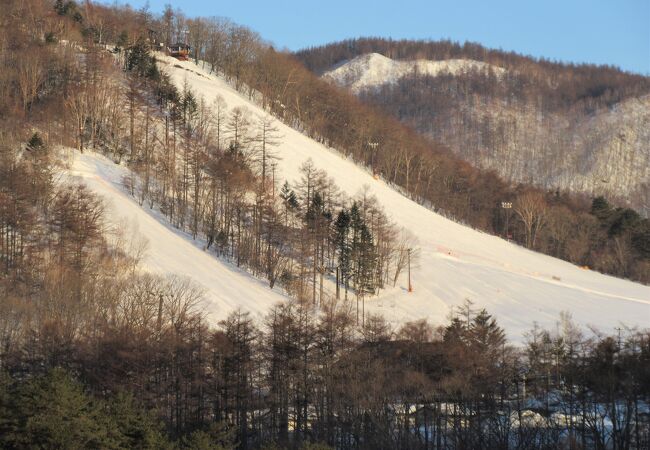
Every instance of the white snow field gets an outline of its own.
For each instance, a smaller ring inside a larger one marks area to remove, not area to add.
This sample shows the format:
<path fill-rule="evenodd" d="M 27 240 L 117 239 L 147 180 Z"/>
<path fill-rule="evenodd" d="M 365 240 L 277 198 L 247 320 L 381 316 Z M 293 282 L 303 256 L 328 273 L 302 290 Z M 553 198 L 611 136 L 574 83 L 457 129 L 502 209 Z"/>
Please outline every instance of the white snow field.
<path fill-rule="evenodd" d="M 280 158 L 278 182 L 298 180 L 300 165 L 310 157 L 317 168 L 325 170 L 345 193 L 352 197 L 365 187 L 375 195 L 392 221 L 417 236 L 421 259 L 412 272 L 414 292 L 408 293 L 405 275 L 401 277 L 397 287 L 383 291 L 379 296 L 366 300 L 366 312 L 383 314 L 395 327 L 405 321 L 426 318 L 433 324 L 445 324 L 452 312 L 468 298 L 474 303 L 474 308 L 487 308 L 514 342 L 522 342 L 525 334 L 536 323 L 554 331 L 562 311 L 570 313 L 577 325 L 594 327 L 610 334 L 619 326 L 650 328 L 650 287 L 583 269 L 566 262 L 525 249 L 501 239 L 454 222 L 410 200 L 339 153 L 316 142 L 280 122 L 275 122 L 282 136 L 277 151 Z M 110 202 L 115 219 L 123 217 L 134 223 L 150 242 L 149 253 L 143 264 L 151 270 L 190 276 L 205 287 L 209 314 L 213 321 L 219 320 L 238 307 L 260 316 L 274 303 L 286 299 L 279 290 L 271 291 L 265 283 L 202 250 L 189 236 L 168 226 L 161 217 L 138 205 L 120 186 L 123 168 L 100 156 L 92 154 L 77 155 L 71 171 Z M 228 83 L 191 62 L 159 57 L 161 66 L 180 87 L 186 81 L 193 91 L 210 102 L 217 96 L 222 96 L 229 109 L 244 105 L 256 116 L 268 114 L 232 88 Z"/>
<path fill-rule="evenodd" d="M 497 76 L 505 72 L 503 68 L 478 61 L 465 59 L 453 59 L 436 61 L 426 60 L 394 60 L 377 53 L 368 53 L 354 58 L 341 64 L 323 74 L 322 78 L 342 87 L 346 87 L 356 93 L 364 89 L 378 87 L 384 84 L 392 84 L 415 71 L 421 75 L 436 76 L 444 74 L 456 75 L 470 71 L 485 71 L 492 69 Z"/>

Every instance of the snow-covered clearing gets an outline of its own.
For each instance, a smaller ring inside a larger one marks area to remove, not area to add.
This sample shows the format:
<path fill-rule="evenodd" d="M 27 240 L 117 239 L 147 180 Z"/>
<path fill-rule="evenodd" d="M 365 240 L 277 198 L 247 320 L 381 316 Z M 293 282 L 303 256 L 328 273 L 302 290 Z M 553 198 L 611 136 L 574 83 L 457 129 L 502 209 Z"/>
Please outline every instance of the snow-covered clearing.
<path fill-rule="evenodd" d="M 577 323 L 584 326 L 590 325 L 612 334 L 619 325 L 650 327 L 650 287 L 582 269 L 566 262 L 530 251 L 501 239 L 458 224 L 412 201 L 335 151 L 313 141 L 297 131 L 277 122 L 282 138 L 278 148 L 280 181 L 298 179 L 300 165 L 310 157 L 316 166 L 329 174 L 343 191 L 351 197 L 366 187 L 377 197 L 391 219 L 418 237 L 421 256 L 418 265 L 412 272 L 414 292 L 408 294 L 404 275 L 396 288 L 383 291 L 380 296 L 366 300 L 366 311 L 381 314 L 394 324 L 425 317 L 435 324 L 444 324 L 453 308 L 470 299 L 476 308 L 485 308 L 496 317 L 512 341 L 521 342 L 525 332 L 531 329 L 534 321 L 545 327 L 554 329 L 562 311 L 570 312 Z M 93 190 L 106 197 L 116 220 L 123 217 L 138 225 L 139 231 L 151 241 L 148 255 L 143 264 L 151 270 L 190 276 L 206 288 L 209 315 L 215 322 L 239 306 L 255 315 L 262 314 L 277 301 L 286 299 L 279 290 L 270 291 L 265 283 L 205 252 L 186 235 L 168 226 L 160 216 L 140 206 L 119 186 L 124 169 L 99 156 L 91 154 L 76 155 L 71 171 L 83 179 Z M 186 81 L 193 91 L 210 102 L 219 94 L 230 108 L 244 106 L 257 116 L 267 114 L 232 88 L 229 84 L 192 63 L 162 57 L 162 66 L 180 87 Z"/>
<path fill-rule="evenodd" d="M 478 61 L 465 59 L 453 59 L 437 61 L 425 60 L 394 60 L 377 53 L 370 53 L 359 56 L 343 63 L 323 74 L 323 78 L 340 86 L 348 88 L 356 93 L 364 89 L 378 87 L 384 84 L 393 84 L 409 74 L 416 73 L 420 75 L 435 76 L 444 74 L 457 75 L 471 71 L 478 71 L 483 72 L 491 69 L 498 76 L 506 71 L 502 68 Z"/>

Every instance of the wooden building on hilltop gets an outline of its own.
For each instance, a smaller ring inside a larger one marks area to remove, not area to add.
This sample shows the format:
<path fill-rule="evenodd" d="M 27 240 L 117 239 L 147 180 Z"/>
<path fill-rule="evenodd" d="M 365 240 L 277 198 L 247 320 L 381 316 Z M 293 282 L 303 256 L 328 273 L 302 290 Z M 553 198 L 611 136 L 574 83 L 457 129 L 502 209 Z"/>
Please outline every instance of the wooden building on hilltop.
<path fill-rule="evenodd" d="M 191 49 L 189 45 L 182 43 L 176 43 L 167 46 L 167 54 L 180 60 L 188 60 Z"/>

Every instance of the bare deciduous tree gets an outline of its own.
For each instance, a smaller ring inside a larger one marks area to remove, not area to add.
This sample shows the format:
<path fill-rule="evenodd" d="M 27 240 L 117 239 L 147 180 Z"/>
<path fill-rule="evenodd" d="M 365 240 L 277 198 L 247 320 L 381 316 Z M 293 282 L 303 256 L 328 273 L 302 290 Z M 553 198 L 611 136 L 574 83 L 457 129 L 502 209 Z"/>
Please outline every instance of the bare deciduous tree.
<path fill-rule="evenodd" d="M 526 236 L 525 243 L 527 248 L 534 248 L 538 234 L 546 224 L 547 216 L 547 204 L 543 195 L 539 192 L 531 191 L 519 195 L 513 204 L 513 208 L 515 212 L 519 217 L 524 227 Z"/>
<path fill-rule="evenodd" d="M 38 51 L 25 53 L 25 54 L 17 59 L 17 64 L 18 84 L 22 101 L 23 111 L 26 112 L 30 103 L 36 99 L 40 88 L 46 77 L 45 62 Z"/>

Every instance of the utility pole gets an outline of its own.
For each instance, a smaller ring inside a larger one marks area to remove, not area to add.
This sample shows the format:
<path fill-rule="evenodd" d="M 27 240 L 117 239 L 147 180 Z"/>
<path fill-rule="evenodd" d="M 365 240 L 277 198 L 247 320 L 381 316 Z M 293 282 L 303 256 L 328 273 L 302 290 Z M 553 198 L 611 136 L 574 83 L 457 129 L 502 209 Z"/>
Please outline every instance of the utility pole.
<path fill-rule="evenodd" d="M 413 292 L 413 290 L 411 280 L 411 248 L 407 248 L 408 260 L 408 293 Z"/>

